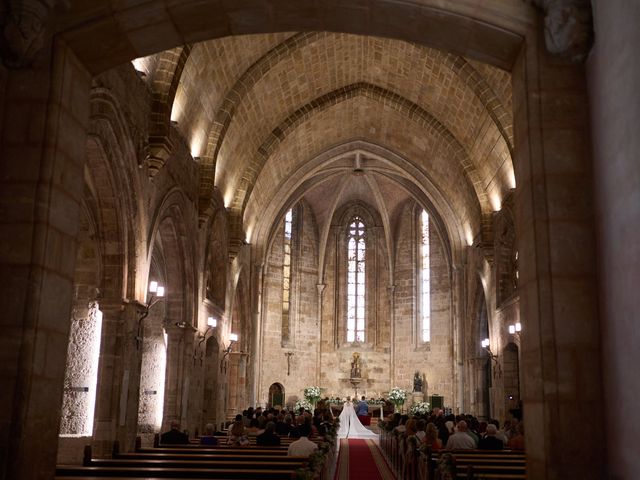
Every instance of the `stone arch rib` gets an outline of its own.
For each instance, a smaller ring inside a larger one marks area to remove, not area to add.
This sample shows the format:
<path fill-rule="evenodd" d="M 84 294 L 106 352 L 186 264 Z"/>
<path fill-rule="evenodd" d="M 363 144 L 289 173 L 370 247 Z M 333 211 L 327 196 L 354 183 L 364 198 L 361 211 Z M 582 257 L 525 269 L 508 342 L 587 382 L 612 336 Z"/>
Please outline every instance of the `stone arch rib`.
<path fill-rule="evenodd" d="M 214 187 L 217 158 L 223 140 L 237 108 L 245 96 L 264 75 L 283 59 L 295 51 L 326 36 L 328 32 L 304 32 L 295 34 L 273 48 L 260 58 L 243 73 L 227 93 L 215 115 L 211 129 L 208 136 L 205 152 L 201 159 L 200 205 L 199 209 L 201 224 L 210 212 L 210 198 Z"/>
<path fill-rule="evenodd" d="M 174 99 L 184 68 L 192 49 L 190 44 L 161 53 L 159 64 L 152 83 L 152 101 L 149 130 L 149 152 L 148 163 L 150 176 L 154 176 L 164 165 L 172 150 L 173 145 L 170 139 L 170 132 L 171 128 L 170 117 Z"/>
<path fill-rule="evenodd" d="M 468 62 L 463 57 L 452 54 L 447 54 L 443 56 L 444 64 L 454 72 L 474 93 L 483 105 L 504 139 L 511 155 L 513 158 L 513 130 L 511 116 L 484 77 Z"/>
<path fill-rule="evenodd" d="M 319 97 L 306 104 L 294 112 L 275 128 L 262 143 L 253 158 L 245 169 L 230 207 L 231 212 L 235 218 L 241 218 L 256 181 L 265 163 L 278 146 L 291 133 L 300 125 L 316 114 L 349 99 L 362 96 L 381 103 L 404 115 L 421 126 L 434 131 L 440 135 L 450 147 L 454 157 L 462 166 L 468 179 L 476 193 L 482 212 L 490 212 L 491 208 L 486 194 L 483 189 L 480 175 L 471 161 L 464 147 L 445 126 L 427 111 L 420 106 L 396 93 L 378 86 L 363 82 L 358 82 L 335 90 Z"/>

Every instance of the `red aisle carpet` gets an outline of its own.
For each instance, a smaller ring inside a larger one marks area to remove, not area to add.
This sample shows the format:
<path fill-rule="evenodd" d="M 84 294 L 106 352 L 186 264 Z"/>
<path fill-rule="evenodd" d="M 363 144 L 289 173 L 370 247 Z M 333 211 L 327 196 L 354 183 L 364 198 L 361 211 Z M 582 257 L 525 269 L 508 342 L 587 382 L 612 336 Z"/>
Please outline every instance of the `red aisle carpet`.
<path fill-rule="evenodd" d="M 336 471 L 335 480 L 395 480 L 395 476 L 389 467 L 380 450 L 373 440 L 365 439 L 340 439 L 340 446 L 339 457 Z"/>

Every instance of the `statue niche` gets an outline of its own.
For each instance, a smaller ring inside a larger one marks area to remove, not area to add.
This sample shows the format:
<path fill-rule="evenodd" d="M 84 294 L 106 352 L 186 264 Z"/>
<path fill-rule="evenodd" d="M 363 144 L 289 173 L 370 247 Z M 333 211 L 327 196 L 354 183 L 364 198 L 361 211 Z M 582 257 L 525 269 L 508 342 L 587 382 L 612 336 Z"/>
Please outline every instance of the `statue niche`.
<path fill-rule="evenodd" d="M 350 378 L 355 379 L 360 379 L 361 377 L 361 371 L 360 354 L 356 352 L 354 352 L 352 357 L 351 368 L 351 373 Z"/>

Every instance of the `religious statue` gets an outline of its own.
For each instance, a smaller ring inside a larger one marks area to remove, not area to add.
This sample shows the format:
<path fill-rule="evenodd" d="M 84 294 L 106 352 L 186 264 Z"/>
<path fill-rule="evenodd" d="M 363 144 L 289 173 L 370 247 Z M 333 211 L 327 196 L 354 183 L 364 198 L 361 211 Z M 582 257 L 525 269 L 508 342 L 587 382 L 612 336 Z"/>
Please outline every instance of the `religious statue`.
<path fill-rule="evenodd" d="M 351 378 L 359 378 L 361 377 L 361 373 L 360 354 L 356 352 L 354 352 L 351 364 Z"/>
<path fill-rule="evenodd" d="M 419 372 L 417 370 L 414 375 L 413 386 L 413 391 L 416 392 L 422 392 L 423 386 L 423 381 L 421 376 Z"/>

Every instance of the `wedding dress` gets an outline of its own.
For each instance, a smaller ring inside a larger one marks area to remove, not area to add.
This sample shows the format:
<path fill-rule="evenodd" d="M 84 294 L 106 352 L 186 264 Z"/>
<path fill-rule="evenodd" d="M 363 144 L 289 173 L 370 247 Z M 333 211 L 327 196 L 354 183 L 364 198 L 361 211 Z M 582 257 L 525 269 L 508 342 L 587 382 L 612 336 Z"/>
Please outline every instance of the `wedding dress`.
<path fill-rule="evenodd" d="M 353 405 L 350 401 L 345 402 L 341 413 L 339 417 L 340 423 L 338 434 L 338 438 L 376 438 L 379 436 L 362 425 L 355 412 Z"/>

